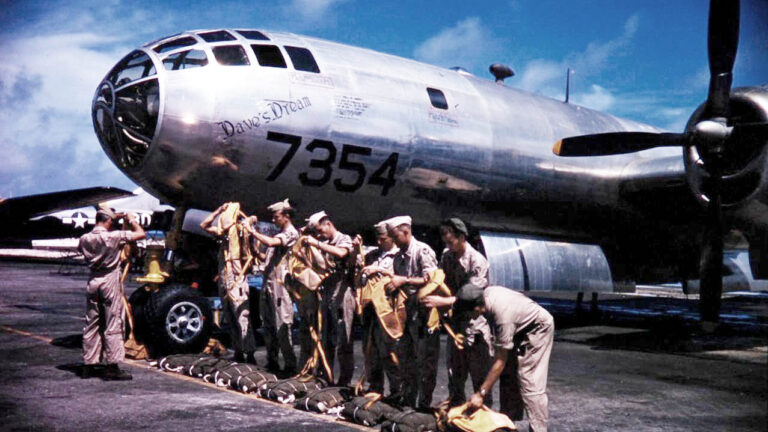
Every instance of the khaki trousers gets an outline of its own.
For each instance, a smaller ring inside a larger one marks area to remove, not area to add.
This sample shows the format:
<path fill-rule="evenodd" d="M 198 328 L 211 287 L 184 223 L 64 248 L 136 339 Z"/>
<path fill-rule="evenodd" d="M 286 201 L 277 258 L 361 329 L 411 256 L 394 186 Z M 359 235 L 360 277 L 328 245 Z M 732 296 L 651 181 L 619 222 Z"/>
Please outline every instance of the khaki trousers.
<path fill-rule="evenodd" d="M 530 425 L 530 430 L 534 432 L 546 432 L 548 417 L 548 398 L 546 394 L 549 362 L 553 344 L 554 330 L 554 322 L 552 316 L 548 313 L 544 312 L 536 322 L 539 326 L 526 335 L 521 345 L 521 354 L 517 356 L 510 352 L 505 369 L 500 377 L 500 411 L 514 420 L 522 419 L 523 406 Z"/>
<path fill-rule="evenodd" d="M 123 291 L 120 282 L 120 271 L 119 267 L 107 273 L 91 273 L 87 286 L 85 324 L 83 331 L 83 351 L 84 363 L 88 365 L 99 364 L 102 360 L 108 364 L 116 364 L 124 360 L 124 330 L 123 321 L 124 307 L 122 299 Z"/>
<path fill-rule="evenodd" d="M 289 295 L 281 296 L 274 295 L 274 285 L 269 281 L 262 292 L 260 298 L 260 311 L 262 323 L 264 330 L 264 336 L 267 353 L 268 363 L 270 366 L 279 364 L 279 353 L 282 353 L 285 370 L 295 370 L 297 360 L 293 348 L 291 330 L 292 322 L 283 322 L 282 315 L 279 311 L 286 306 L 286 302 L 292 309 L 292 303 Z"/>
<path fill-rule="evenodd" d="M 362 344 L 369 387 L 368 391 L 384 394 L 384 385 L 385 373 L 389 383 L 389 393 L 396 393 L 400 386 L 400 380 L 398 374 L 398 369 L 390 354 L 395 352 L 396 341 L 390 338 L 382 328 L 375 311 L 372 305 L 368 305 L 364 310 L 362 318 Z"/>
<path fill-rule="evenodd" d="M 250 353 L 255 351 L 255 338 L 250 323 L 249 288 L 245 277 L 238 283 L 237 276 L 240 272 L 240 268 L 239 263 L 232 261 L 232 272 L 225 270 L 220 273 L 219 284 L 219 294 L 222 300 L 223 311 L 222 324 L 229 326 L 229 333 L 232 345 L 235 351 L 246 353 Z"/>
<path fill-rule="evenodd" d="M 455 346 L 451 338 L 447 338 L 447 361 L 449 396 L 451 406 L 457 406 L 466 402 L 465 386 L 467 378 L 471 376 L 473 391 L 478 391 L 491 367 L 492 359 L 489 349 L 489 345 L 482 334 L 474 334 L 474 342 L 470 345 L 465 343 L 464 349 L 460 350 Z M 488 394 L 485 399 L 485 404 L 490 407 L 493 403 L 492 395 Z"/>

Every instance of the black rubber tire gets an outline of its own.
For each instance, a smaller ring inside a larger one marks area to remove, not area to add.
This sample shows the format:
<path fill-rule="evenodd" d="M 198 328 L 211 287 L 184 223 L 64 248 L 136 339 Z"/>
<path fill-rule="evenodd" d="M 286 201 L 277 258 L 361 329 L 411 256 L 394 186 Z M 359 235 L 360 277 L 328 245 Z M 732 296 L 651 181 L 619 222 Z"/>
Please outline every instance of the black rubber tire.
<path fill-rule="evenodd" d="M 212 331 L 213 323 L 212 314 L 208 300 L 196 291 L 186 286 L 170 285 L 161 287 L 158 292 L 151 292 L 148 300 L 141 310 L 147 327 L 148 337 L 146 341 L 151 347 L 151 351 L 156 355 L 163 355 L 181 353 L 200 353 L 208 342 Z M 174 324 L 168 325 L 171 316 L 176 316 L 182 311 L 191 310 L 200 320 L 199 330 L 195 331 L 191 334 L 182 335 L 181 340 L 173 335 L 172 329 Z M 140 327 L 138 321 L 135 326 Z"/>
<path fill-rule="evenodd" d="M 151 296 L 150 292 L 146 290 L 144 286 L 143 286 L 136 289 L 131 295 L 128 300 L 133 314 L 134 330 L 134 335 L 137 341 L 141 343 L 145 343 L 151 340 L 151 330 L 145 315 L 145 308 L 146 308 Z M 128 335 L 126 335 L 127 340 Z"/>

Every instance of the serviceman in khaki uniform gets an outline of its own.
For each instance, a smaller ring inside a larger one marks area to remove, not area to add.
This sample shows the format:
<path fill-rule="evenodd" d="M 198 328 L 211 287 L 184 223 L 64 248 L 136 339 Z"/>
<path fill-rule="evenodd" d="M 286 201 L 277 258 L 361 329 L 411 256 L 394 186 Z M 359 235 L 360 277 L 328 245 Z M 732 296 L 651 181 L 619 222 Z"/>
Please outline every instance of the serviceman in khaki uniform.
<path fill-rule="evenodd" d="M 265 266 L 263 273 L 265 282 L 264 289 L 260 298 L 260 313 L 262 321 L 268 361 L 267 368 L 272 371 L 280 371 L 278 352 L 282 353 L 284 364 L 283 373 L 287 375 L 295 373 L 297 360 L 293 348 L 291 330 L 293 322 L 293 303 L 290 295 L 284 284 L 285 273 L 275 267 L 299 238 L 298 230 L 293 226 L 292 219 L 294 210 L 287 199 L 267 207 L 272 214 L 272 221 L 281 231 L 274 238 L 254 230 L 251 231 L 254 238 L 268 247 L 264 258 Z M 256 223 L 255 216 L 251 222 Z"/>
<path fill-rule="evenodd" d="M 390 394 L 397 392 L 400 387 L 397 366 L 389 353 L 395 353 L 396 341 L 389 337 L 382 328 L 375 311 L 372 302 L 363 311 L 362 320 L 363 335 L 362 339 L 369 385 L 368 391 L 384 394 L 384 379 L 385 371 L 389 384 Z M 393 265 L 394 258 L 399 251 L 388 231 L 387 221 L 382 221 L 374 225 L 378 247 L 368 252 L 365 256 L 365 266 L 361 271 L 366 277 L 376 274 L 394 276 Z M 359 236 L 355 238 L 356 244 L 361 244 L 362 240 Z"/>
<path fill-rule="evenodd" d="M 411 231 L 411 218 L 407 216 L 400 216 L 388 220 L 388 229 L 395 243 L 400 250 L 393 260 L 394 275 L 388 290 L 403 289 L 409 297 L 407 305 L 407 320 L 404 333 L 398 344 L 398 357 L 401 361 L 400 370 L 401 384 L 399 393 L 401 405 L 423 408 L 429 408 L 436 383 L 437 366 L 439 359 L 440 331 L 430 333 L 427 328 L 428 310 L 419 304 L 416 294 L 419 288 L 427 283 L 429 274 L 437 268 L 437 261 L 435 253 L 428 245 L 414 238 Z M 404 364 L 403 359 L 413 359 L 416 361 Z"/>
<path fill-rule="evenodd" d="M 227 261 L 227 253 L 229 246 L 227 234 L 232 225 L 219 227 L 213 224 L 214 220 L 226 210 L 230 203 L 225 203 L 201 222 L 200 227 L 216 237 L 219 243 L 219 253 L 218 257 L 219 267 L 218 281 L 219 291 L 223 306 L 223 314 L 222 323 L 229 325 L 230 338 L 235 352 L 234 361 L 254 363 L 255 339 L 250 323 L 249 290 L 246 277 L 240 277 L 242 270 L 242 263 L 240 257 L 230 257 Z M 246 225 L 245 221 L 226 221 L 230 224 L 241 223 Z M 244 244 L 240 247 L 252 247 Z"/>
<path fill-rule="evenodd" d="M 352 334 L 352 326 L 356 307 L 354 294 L 351 284 L 347 259 L 353 253 L 354 247 L 353 242 L 350 236 L 339 231 L 325 212 L 321 211 L 312 215 L 307 221 L 309 229 L 314 233 L 314 237 L 306 237 L 306 241 L 328 255 L 330 261 L 334 263 L 335 269 L 323 282 L 322 286 L 323 330 L 323 346 L 330 368 L 333 369 L 338 350 L 339 366 L 339 373 L 336 385 L 341 386 L 348 386 L 352 379 L 354 371 L 354 356 Z"/>
<path fill-rule="evenodd" d="M 458 300 L 455 296 L 461 287 L 470 284 L 481 289 L 487 287 L 488 283 L 489 264 L 485 257 L 467 242 L 468 230 L 465 223 L 460 218 L 450 218 L 442 222 L 440 227 L 441 237 L 446 247 L 441 257 L 440 264 L 446 275 L 445 281 L 453 296 L 449 297 L 429 296 L 421 300 L 426 307 L 453 307 L 453 331 L 465 335 L 464 349 L 458 349 L 451 340 L 447 345 L 447 364 L 449 380 L 449 398 L 451 406 L 462 405 L 466 400 L 465 390 L 466 376 L 471 375 L 473 390 L 477 391 L 489 370 L 493 354 L 491 328 L 484 316 L 472 317 L 474 304 Z M 487 395 L 485 404 L 492 405 L 491 395 Z"/>
<path fill-rule="evenodd" d="M 500 411 L 513 419 L 520 419 L 520 404 L 521 400 L 532 431 L 543 432 L 547 431 L 548 411 L 547 382 L 549 362 L 553 344 L 554 328 L 554 318 L 543 308 L 522 293 L 500 286 L 491 286 L 484 290 L 468 285 L 460 290 L 458 294 L 459 299 L 476 302 L 473 315 L 488 314 L 493 322 L 496 348 L 494 362 L 485 380 L 478 391 L 470 398 L 470 407 L 475 408 L 481 407 L 485 398 L 496 381 L 500 376 Z"/>
<path fill-rule="evenodd" d="M 103 360 L 107 365 L 101 377 L 107 380 L 132 380 L 131 374 L 118 368 L 118 363 L 124 361 L 124 329 L 123 320 L 124 308 L 123 301 L 124 291 L 121 283 L 120 258 L 121 246 L 125 243 L 145 238 L 145 232 L 132 214 L 125 216 L 132 231 L 119 230 L 110 231 L 118 218 L 110 208 L 100 208 L 96 215 L 96 225 L 92 231 L 80 237 L 78 248 L 90 269 L 90 274 L 87 286 L 86 324 L 83 330 L 83 340 L 84 366 L 81 376 L 87 378 L 98 375 L 96 368 Z"/>

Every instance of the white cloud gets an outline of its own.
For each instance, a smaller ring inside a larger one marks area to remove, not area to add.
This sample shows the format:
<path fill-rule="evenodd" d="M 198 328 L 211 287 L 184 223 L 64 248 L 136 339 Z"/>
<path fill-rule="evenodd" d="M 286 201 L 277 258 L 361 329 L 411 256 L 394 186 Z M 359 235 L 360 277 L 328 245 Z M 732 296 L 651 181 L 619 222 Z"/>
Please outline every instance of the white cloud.
<path fill-rule="evenodd" d="M 524 66 L 517 82 L 519 87 L 529 91 L 537 92 L 552 97 L 560 98 L 564 93 L 565 77 L 566 71 L 569 67 L 578 73 L 580 81 L 598 73 L 607 66 L 609 61 L 613 56 L 621 55 L 623 50 L 628 46 L 637 31 L 639 24 L 639 19 L 638 15 L 633 15 L 625 22 L 622 34 L 614 39 L 603 42 L 591 42 L 583 51 L 571 53 L 559 61 L 544 59 L 535 59 L 529 62 Z"/>
<path fill-rule="evenodd" d="M 318 22 L 326 18 L 334 7 L 348 1 L 346 0 L 292 0 L 289 7 L 292 12 L 297 13 L 304 22 Z"/>
<path fill-rule="evenodd" d="M 616 99 L 610 91 L 598 85 L 594 84 L 590 86 L 590 91 L 586 93 L 577 93 L 571 96 L 572 100 L 576 103 L 595 110 L 604 111 L 613 107 Z"/>
<path fill-rule="evenodd" d="M 461 66 L 470 69 L 488 67 L 480 62 L 489 53 L 496 51 L 500 43 L 482 24 L 480 19 L 476 17 L 470 17 L 458 22 L 455 26 L 441 30 L 438 34 L 431 37 L 416 47 L 414 51 L 414 57 L 418 60 L 446 67 Z"/>

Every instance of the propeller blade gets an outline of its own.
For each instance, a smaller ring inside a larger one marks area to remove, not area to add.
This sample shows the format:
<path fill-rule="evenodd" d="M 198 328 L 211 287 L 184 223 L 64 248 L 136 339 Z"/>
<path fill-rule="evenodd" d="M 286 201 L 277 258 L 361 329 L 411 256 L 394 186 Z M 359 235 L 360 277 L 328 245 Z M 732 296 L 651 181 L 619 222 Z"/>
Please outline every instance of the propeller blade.
<path fill-rule="evenodd" d="M 710 200 L 707 207 L 705 237 L 702 247 L 700 263 L 700 313 L 702 322 L 716 323 L 719 319 L 722 290 L 723 247 L 723 218 L 721 200 L 722 177 L 720 161 L 717 157 L 709 163 L 707 168 L 710 174 L 707 194 Z"/>
<path fill-rule="evenodd" d="M 623 154 L 635 152 L 663 146 L 683 146 L 688 142 L 685 134 L 669 133 L 623 132 L 615 132 L 613 133 L 606 133 L 576 136 L 562 139 L 556 143 L 553 149 L 554 154 L 565 157 L 582 156 L 601 156 Z"/>
<path fill-rule="evenodd" d="M 708 113 L 712 118 L 719 117 L 728 118 L 728 105 L 732 79 L 732 71 L 738 46 L 739 32 L 740 4 L 739 0 L 711 0 L 710 4 L 708 34 L 708 51 L 710 75 L 710 81 L 709 92 L 707 101 Z"/>

